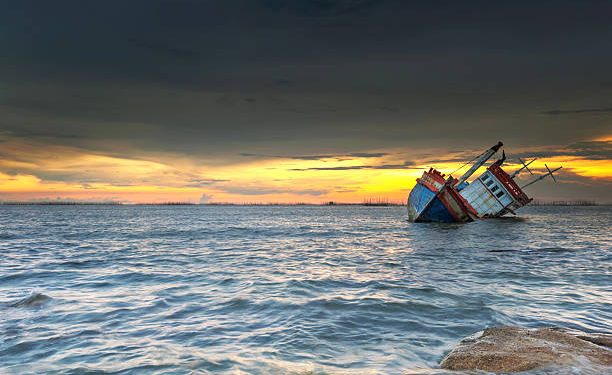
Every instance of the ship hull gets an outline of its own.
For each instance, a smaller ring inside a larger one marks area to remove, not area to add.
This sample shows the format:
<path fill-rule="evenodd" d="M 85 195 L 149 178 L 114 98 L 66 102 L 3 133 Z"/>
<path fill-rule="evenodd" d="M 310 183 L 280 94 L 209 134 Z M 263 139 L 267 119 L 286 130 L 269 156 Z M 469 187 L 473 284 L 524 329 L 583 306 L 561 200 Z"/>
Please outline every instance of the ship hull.
<path fill-rule="evenodd" d="M 410 193 L 407 204 L 408 210 L 409 220 L 415 222 L 441 222 L 445 223 L 460 222 L 468 222 L 473 220 L 473 216 L 465 206 L 454 189 L 443 186 L 437 191 L 426 183 L 418 181 Z"/>
<path fill-rule="evenodd" d="M 436 193 L 431 190 L 423 184 L 417 183 L 410 193 L 407 204 L 409 217 L 409 220 L 415 222 L 428 222 L 432 221 L 441 222 L 454 222 L 453 218 L 443 205 L 441 201 L 436 197 Z"/>

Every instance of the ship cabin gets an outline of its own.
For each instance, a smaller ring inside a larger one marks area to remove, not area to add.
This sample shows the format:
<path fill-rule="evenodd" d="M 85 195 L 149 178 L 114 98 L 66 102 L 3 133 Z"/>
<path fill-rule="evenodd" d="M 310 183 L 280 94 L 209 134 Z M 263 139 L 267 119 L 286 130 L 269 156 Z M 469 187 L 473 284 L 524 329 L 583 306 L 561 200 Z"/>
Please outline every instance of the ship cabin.
<path fill-rule="evenodd" d="M 461 189 L 459 193 L 476 211 L 479 217 L 498 217 L 508 213 L 514 214 L 515 210 L 529 203 L 531 200 L 508 174 L 495 162 L 483 174 L 466 186 Z"/>

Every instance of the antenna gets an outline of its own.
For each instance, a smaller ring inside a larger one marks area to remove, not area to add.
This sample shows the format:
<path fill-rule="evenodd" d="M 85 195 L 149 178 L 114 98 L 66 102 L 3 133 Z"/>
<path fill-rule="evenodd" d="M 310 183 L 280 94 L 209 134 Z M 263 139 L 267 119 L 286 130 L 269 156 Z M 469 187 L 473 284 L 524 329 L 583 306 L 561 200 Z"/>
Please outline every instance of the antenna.
<path fill-rule="evenodd" d="M 554 175 L 553 174 L 553 170 L 552 172 L 546 164 L 545 165 L 545 166 L 548 171 L 548 175 L 549 173 L 552 179 L 553 179 L 556 184 L 557 182 L 557 181 Z M 561 167 L 557 169 L 557 170 L 561 168 Z"/>
<path fill-rule="evenodd" d="M 511 178 L 513 178 L 517 176 L 523 169 L 526 169 L 532 176 L 533 174 L 533 172 L 527 167 L 536 160 L 538 159 L 536 158 L 533 159 L 527 163 L 522 159 L 520 158 L 517 159 L 522 163 L 523 167 L 522 167 L 514 172 L 511 176 Z"/>
<path fill-rule="evenodd" d="M 526 169 L 532 176 L 533 174 L 533 173 L 528 167 L 528 165 L 532 163 L 532 162 L 536 160 L 536 158 L 535 158 L 528 163 L 526 165 L 525 161 L 523 161 L 520 157 L 519 159 L 523 165 L 524 169 Z"/>
<path fill-rule="evenodd" d="M 553 170 L 550 170 L 546 164 L 545 165 L 548 171 L 548 172 L 543 175 L 539 176 L 533 180 L 526 184 L 521 187 L 521 189 L 523 189 L 543 179 L 549 175 L 552 177 L 555 182 L 557 182 L 553 174 L 555 172 L 561 169 L 563 167 L 561 166 Z"/>

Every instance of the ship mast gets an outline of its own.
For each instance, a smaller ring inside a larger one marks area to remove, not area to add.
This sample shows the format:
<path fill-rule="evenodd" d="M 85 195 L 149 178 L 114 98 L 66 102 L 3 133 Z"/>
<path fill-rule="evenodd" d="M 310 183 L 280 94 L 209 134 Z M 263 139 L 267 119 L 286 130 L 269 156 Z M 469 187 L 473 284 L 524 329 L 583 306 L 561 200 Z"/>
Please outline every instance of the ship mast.
<path fill-rule="evenodd" d="M 523 165 L 524 166 L 514 172 L 511 176 L 511 178 L 515 178 L 523 169 L 526 169 L 532 176 L 533 174 L 531 171 L 528 167 L 531 164 L 536 160 L 538 159 L 536 158 L 526 163 L 520 158 L 518 158 L 519 160 Z"/>
<path fill-rule="evenodd" d="M 553 174 L 555 172 L 561 169 L 563 167 L 561 166 L 553 170 L 550 170 L 548 166 L 545 163 L 545 166 L 548 171 L 548 173 L 542 175 L 522 186 L 521 185 L 521 189 L 523 189 L 541 180 L 550 175 L 553 179 L 556 183 L 557 182 Z"/>
<path fill-rule="evenodd" d="M 500 141 L 482 154 L 476 161 L 469 170 L 464 173 L 459 179 L 456 185 L 459 186 L 469 178 L 472 174 L 476 172 L 476 170 L 486 163 L 488 159 L 492 157 L 499 149 L 504 144 Z"/>

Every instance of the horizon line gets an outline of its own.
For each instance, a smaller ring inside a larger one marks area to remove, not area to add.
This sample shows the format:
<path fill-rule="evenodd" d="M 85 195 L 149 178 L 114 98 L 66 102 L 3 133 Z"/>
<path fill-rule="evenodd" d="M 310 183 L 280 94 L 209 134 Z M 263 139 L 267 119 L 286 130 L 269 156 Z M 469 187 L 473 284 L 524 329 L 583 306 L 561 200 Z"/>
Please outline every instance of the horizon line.
<path fill-rule="evenodd" d="M 288 202 L 284 203 L 280 202 L 214 202 L 206 203 L 184 202 L 143 202 L 139 203 L 121 202 L 70 201 L 0 201 L 0 205 L 5 206 L 15 205 L 30 206 L 76 205 L 115 206 L 354 206 L 377 207 L 384 207 L 393 206 L 397 207 L 406 206 L 406 202 L 337 202 L 331 201 L 318 203 L 296 202 Z M 611 206 L 612 202 L 598 202 L 594 200 L 539 200 L 535 199 L 527 205 L 536 206 Z"/>

